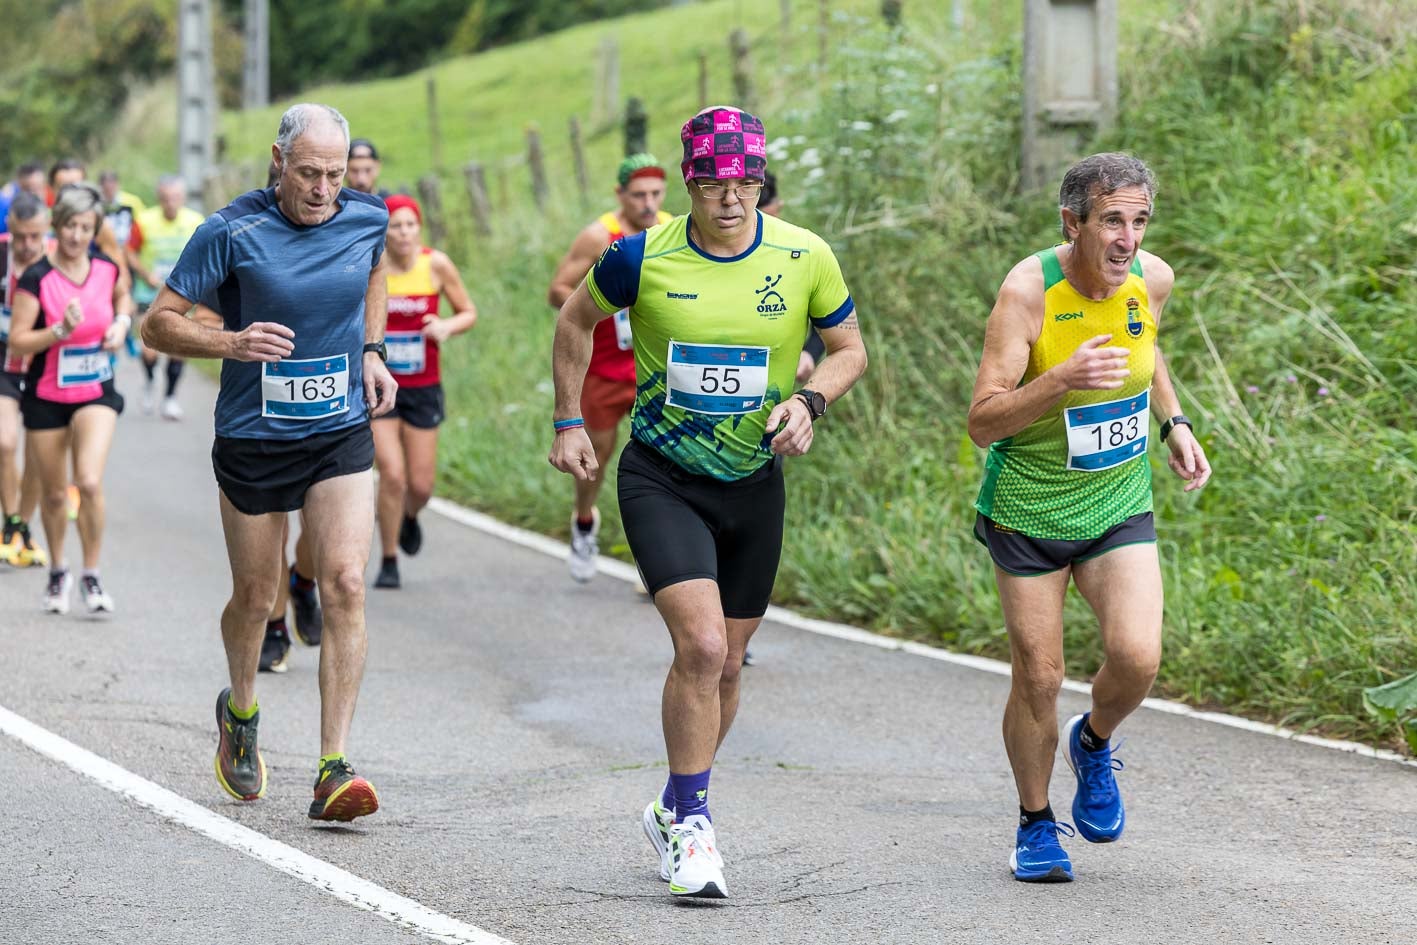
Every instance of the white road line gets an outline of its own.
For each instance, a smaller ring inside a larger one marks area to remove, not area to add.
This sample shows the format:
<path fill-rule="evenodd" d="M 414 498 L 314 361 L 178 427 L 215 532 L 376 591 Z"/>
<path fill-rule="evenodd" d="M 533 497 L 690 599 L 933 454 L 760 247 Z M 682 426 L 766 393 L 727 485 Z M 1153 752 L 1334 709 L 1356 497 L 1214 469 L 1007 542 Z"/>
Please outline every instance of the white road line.
<path fill-rule="evenodd" d="M 770 605 L 766 620 L 808 632 L 881 649 L 893 650 L 1001 676 L 1011 676 L 1010 664 L 989 658 L 957 653 L 923 643 L 892 638 L 847 625 L 802 616 L 784 608 Z M 1417 768 L 1417 759 L 1407 758 L 1395 752 L 1363 744 L 1298 733 L 1291 729 L 1217 712 L 1199 710 L 1185 704 L 1163 699 L 1149 698 L 1142 703 L 1144 708 L 1214 724 Z M 464 507 L 445 499 L 434 497 L 428 507 L 454 521 L 485 533 L 563 560 L 570 553 L 567 544 L 543 535 L 506 524 L 488 515 Z M 639 581 L 635 566 L 602 555 L 599 559 L 599 572 L 630 583 Z M 1072 692 L 1091 694 L 1091 684 L 1065 679 L 1064 688 Z"/>
<path fill-rule="evenodd" d="M 159 816 L 252 857 L 284 873 L 309 884 L 345 902 L 378 915 L 404 929 L 450 945 L 514 945 L 510 941 L 430 909 L 418 903 L 217 814 L 80 747 L 0 706 L 0 731 L 37 752 L 63 764 L 104 787 L 156 812 Z"/>

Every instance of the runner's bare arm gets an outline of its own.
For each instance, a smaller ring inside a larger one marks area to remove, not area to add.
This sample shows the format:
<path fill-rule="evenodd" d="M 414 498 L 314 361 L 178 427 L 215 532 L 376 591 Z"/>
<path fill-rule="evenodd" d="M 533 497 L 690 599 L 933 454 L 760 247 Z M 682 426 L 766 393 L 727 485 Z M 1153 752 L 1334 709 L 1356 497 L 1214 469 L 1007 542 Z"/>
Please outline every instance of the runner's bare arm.
<path fill-rule="evenodd" d="M 1026 371 L 1031 349 L 1041 333 L 1044 306 L 1041 263 L 1032 256 L 1016 265 L 1005 279 L 987 323 L 984 347 L 968 414 L 968 429 L 971 440 L 981 448 L 1017 433 L 1051 410 L 1068 390 L 1119 388 L 1127 376 L 1127 348 L 1105 346 L 1112 336 L 1100 335 L 1083 342 L 1070 358 L 1020 387 L 1018 383 Z"/>
<path fill-rule="evenodd" d="M 609 235 L 604 226 L 597 222 L 588 226 L 579 233 L 566 255 L 559 264 L 548 290 L 548 302 L 553 308 L 560 309 L 580 284 L 604 250 Z"/>
<path fill-rule="evenodd" d="M 131 329 L 135 305 L 131 295 L 122 285 L 115 283 L 111 300 L 115 316 L 113 321 L 104 335 L 101 346 L 112 353 L 122 347 Z"/>
<path fill-rule="evenodd" d="M 582 386 L 591 356 L 595 324 L 609 316 L 596 305 L 585 285 L 580 284 L 560 309 L 555 330 L 552 371 L 555 388 L 554 420 L 566 420 L 579 417 Z M 583 480 L 595 480 L 600 470 L 588 436 L 582 427 L 556 432 L 549 460 L 557 469 Z"/>
<path fill-rule="evenodd" d="M 379 417 L 389 412 L 394 406 L 398 385 L 382 359 L 376 353 L 365 353 L 363 360 L 363 377 L 365 398 L 371 417 Z M 366 290 L 365 301 L 366 343 L 379 343 L 384 342 L 387 318 L 387 255 L 381 255 L 379 263 L 371 270 Z"/>
<path fill-rule="evenodd" d="M 21 291 L 15 293 L 12 300 L 11 323 L 8 345 L 11 354 L 18 357 L 25 357 L 38 353 L 47 349 L 59 340 L 51 327 L 35 328 L 39 313 L 39 301 L 35 296 L 27 292 Z"/>
<path fill-rule="evenodd" d="M 452 305 L 454 314 L 446 318 L 430 315 L 425 317 L 425 334 L 433 335 L 440 342 L 448 338 L 470 330 L 476 322 L 478 313 L 464 286 L 457 268 L 446 254 L 436 250 L 432 253 L 431 266 L 438 290 Z"/>
<path fill-rule="evenodd" d="M 184 358 L 228 358 L 245 361 L 277 361 L 293 352 L 294 333 L 289 327 L 269 322 L 256 322 L 237 332 L 226 331 L 186 316 L 195 303 L 164 284 L 142 322 L 140 334 L 145 345 L 159 352 Z"/>
<path fill-rule="evenodd" d="M 868 357 L 860 332 L 858 315 L 854 312 L 835 327 L 818 330 L 826 347 L 825 356 L 803 386 L 808 389 L 821 393 L 829 405 L 848 391 L 862 375 L 867 367 Z M 772 452 L 782 455 L 803 455 L 809 450 L 814 438 L 814 424 L 810 412 L 801 398 L 790 396 L 775 407 L 769 415 L 765 424 L 765 432 L 773 434 Z"/>

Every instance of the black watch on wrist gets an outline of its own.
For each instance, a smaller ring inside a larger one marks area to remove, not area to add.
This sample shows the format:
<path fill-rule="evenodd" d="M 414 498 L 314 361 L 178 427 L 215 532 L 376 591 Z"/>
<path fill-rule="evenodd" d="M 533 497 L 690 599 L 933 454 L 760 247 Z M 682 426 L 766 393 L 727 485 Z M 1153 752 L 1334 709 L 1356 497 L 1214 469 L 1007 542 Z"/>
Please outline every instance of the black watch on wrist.
<path fill-rule="evenodd" d="M 1161 424 L 1159 433 L 1162 441 L 1165 442 L 1173 428 L 1178 425 L 1184 425 L 1194 430 L 1191 420 L 1184 415 L 1178 415 L 1172 417 Z"/>
<path fill-rule="evenodd" d="M 803 389 L 794 393 L 794 397 L 800 398 L 807 405 L 812 422 L 823 416 L 827 408 L 826 398 L 821 393 L 807 389 Z"/>
<path fill-rule="evenodd" d="M 363 353 L 376 353 L 382 361 L 387 363 L 387 349 L 384 341 L 366 343 L 363 347 Z"/>

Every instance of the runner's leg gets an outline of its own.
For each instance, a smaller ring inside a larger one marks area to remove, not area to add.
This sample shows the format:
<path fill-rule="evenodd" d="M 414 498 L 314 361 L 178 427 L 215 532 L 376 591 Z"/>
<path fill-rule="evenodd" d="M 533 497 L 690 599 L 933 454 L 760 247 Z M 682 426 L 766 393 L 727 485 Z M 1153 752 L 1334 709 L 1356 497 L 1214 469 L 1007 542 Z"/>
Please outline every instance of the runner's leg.
<path fill-rule="evenodd" d="M 69 428 L 26 431 L 26 470 L 33 466 L 41 497 L 40 507 L 52 569 L 64 567 L 64 544 L 67 525 L 67 500 L 68 472 L 66 466 Z"/>
<path fill-rule="evenodd" d="M 375 450 L 375 463 L 379 474 L 377 515 L 382 558 L 396 557 L 398 535 L 404 506 L 407 478 L 404 450 L 400 437 L 400 427 L 404 425 L 395 417 L 371 421 Z"/>
<path fill-rule="evenodd" d="M 1058 737 L 1056 702 L 1064 677 L 1063 634 L 1063 601 L 1070 575 L 1069 568 L 1038 575 L 1017 576 L 995 568 L 996 580 L 1010 642 L 1012 671 L 1011 686 L 1003 721 L 1004 741 L 1017 786 L 1021 806 L 1030 811 L 1039 811 L 1049 805 L 1049 787 Z"/>
<path fill-rule="evenodd" d="M 118 414 L 106 405 L 80 408 L 74 415 L 70 427 L 72 432 L 73 480 L 80 493 L 81 500 L 77 521 L 83 556 L 83 567 L 87 570 L 97 569 L 99 565 L 106 512 L 102 481 L 116 426 Z"/>
<path fill-rule="evenodd" d="M 718 583 L 705 579 L 692 579 L 665 587 L 655 594 L 654 602 L 670 632 L 675 656 L 663 689 L 662 719 L 670 771 L 679 774 L 702 772 L 711 768 L 720 738 L 723 709 L 720 702 L 720 691 L 729 655 L 728 635 L 721 607 Z"/>
<path fill-rule="evenodd" d="M 717 746 L 721 746 L 736 716 L 739 700 L 741 671 L 748 643 L 762 622 L 762 618 L 742 619 L 725 619 L 728 649 L 719 684 L 719 697 L 720 719 Z"/>
<path fill-rule="evenodd" d="M 0 396 L 0 511 L 5 516 L 18 513 L 20 508 L 20 474 L 17 455 L 22 427 L 18 401 L 8 396 Z"/>
<path fill-rule="evenodd" d="M 222 614 L 221 625 L 232 690 L 231 703 L 239 710 L 248 710 L 255 705 L 255 683 L 266 624 L 276 596 L 276 583 L 283 575 L 278 572 L 281 560 L 281 543 L 287 515 L 283 511 L 250 516 L 239 512 L 221 492 L 219 501 L 233 584 L 232 595 Z"/>
<path fill-rule="evenodd" d="M 367 650 L 364 573 L 367 566 L 374 524 L 375 493 L 372 470 L 318 481 L 307 491 L 302 519 L 303 535 L 308 533 L 325 616 L 320 662 L 321 720 L 321 756 L 343 752 L 353 716 Z"/>
<path fill-rule="evenodd" d="M 1092 682 L 1093 707 L 1087 724 L 1099 737 L 1107 740 L 1124 719 L 1138 707 L 1150 691 L 1160 665 L 1164 592 L 1156 544 L 1147 542 L 1119 547 L 1092 559 L 1076 563 L 1073 568 L 1075 584 L 1099 620 L 1106 659 Z"/>
<path fill-rule="evenodd" d="M 276 583 L 276 593 L 275 602 L 270 612 L 268 622 L 284 620 L 287 614 L 289 602 L 288 557 L 287 549 L 289 541 L 289 518 L 288 514 L 284 517 L 280 545 L 280 575 Z"/>
<path fill-rule="evenodd" d="M 415 517 L 429 502 L 435 487 L 437 464 L 438 428 L 418 428 L 400 420 L 398 426 L 402 444 L 402 455 L 405 461 L 407 487 L 403 499 L 401 514 L 406 517 Z"/>

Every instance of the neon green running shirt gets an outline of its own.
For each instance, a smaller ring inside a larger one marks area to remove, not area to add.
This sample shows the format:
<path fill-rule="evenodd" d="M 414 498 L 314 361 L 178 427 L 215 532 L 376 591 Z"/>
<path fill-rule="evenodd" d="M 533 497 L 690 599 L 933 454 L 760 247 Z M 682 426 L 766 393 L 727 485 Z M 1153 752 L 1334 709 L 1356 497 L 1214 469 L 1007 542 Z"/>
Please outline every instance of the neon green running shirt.
<path fill-rule="evenodd" d="M 608 314 L 628 309 L 635 358 L 637 392 L 631 418 L 631 436 L 690 472 L 728 482 L 744 478 L 771 459 L 770 440 L 764 429 L 771 410 L 793 391 L 798 361 L 810 322 L 820 328 L 834 327 L 852 314 L 854 306 L 833 253 L 823 239 L 808 231 L 758 212 L 756 239 L 744 253 L 730 258 L 713 257 L 692 242 L 686 215 L 611 244 L 587 277 L 587 289 L 599 308 Z"/>

